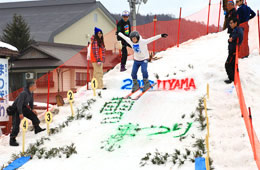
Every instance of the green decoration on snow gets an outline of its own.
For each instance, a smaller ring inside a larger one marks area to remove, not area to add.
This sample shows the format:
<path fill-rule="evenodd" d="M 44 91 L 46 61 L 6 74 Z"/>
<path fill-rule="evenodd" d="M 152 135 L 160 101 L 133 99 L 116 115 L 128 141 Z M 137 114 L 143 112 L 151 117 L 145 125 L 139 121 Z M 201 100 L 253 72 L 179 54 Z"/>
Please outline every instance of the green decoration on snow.
<path fill-rule="evenodd" d="M 111 124 L 120 122 L 122 118 L 125 113 L 131 110 L 135 102 L 129 99 L 119 98 L 111 98 L 113 99 L 109 102 L 106 102 L 100 111 L 101 114 L 105 115 L 105 117 L 101 122 L 101 124 Z"/>
<path fill-rule="evenodd" d="M 166 126 L 156 126 L 152 125 L 149 127 L 140 128 L 139 125 L 140 124 L 131 124 L 131 123 L 124 125 L 120 125 L 117 130 L 116 134 L 110 136 L 108 140 L 104 141 L 104 146 L 102 147 L 101 148 L 111 152 L 121 147 L 122 143 L 126 140 L 132 137 L 134 137 L 141 134 L 147 136 L 163 135 L 169 133 L 174 133 L 177 131 L 184 130 L 182 131 L 184 132 L 177 136 L 174 136 L 174 138 L 183 137 L 187 134 L 190 129 L 193 123 L 187 122 L 187 126 L 188 127 L 182 128 L 178 126 L 182 124 L 177 124 L 179 123 L 174 124 L 172 131 L 171 128 Z M 153 133 L 150 132 L 152 131 Z"/>

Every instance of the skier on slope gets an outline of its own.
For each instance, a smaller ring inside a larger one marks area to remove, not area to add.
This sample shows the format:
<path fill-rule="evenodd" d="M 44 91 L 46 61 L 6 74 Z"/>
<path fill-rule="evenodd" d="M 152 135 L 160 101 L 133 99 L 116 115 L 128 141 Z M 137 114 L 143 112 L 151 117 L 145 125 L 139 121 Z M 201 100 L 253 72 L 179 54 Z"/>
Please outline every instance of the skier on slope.
<path fill-rule="evenodd" d="M 140 87 L 140 86 L 137 80 L 137 73 L 140 66 L 143 76 L 144 87 L 143 88 L 143 92 L 149 89 L 150 85 L 148 78 L 148 73 L 147 69 L 149 56 L 148 48 L 148 44 L 162 37 L 165 38 L 169 35 L 165 34 L 162 34 L 152 37 L 148 39 L 143 39 L 137 31 L 132 31 L 134 32 L 131 32 L 129 37 L 126 36 L 120 32 L 119 31 L 118 36 L 122 37 L 133 49 L 134 51 L 134 62 L 131 75 L 133 80 L 133 84 L 132 91 L 133 92 L 137 91 Z"/>

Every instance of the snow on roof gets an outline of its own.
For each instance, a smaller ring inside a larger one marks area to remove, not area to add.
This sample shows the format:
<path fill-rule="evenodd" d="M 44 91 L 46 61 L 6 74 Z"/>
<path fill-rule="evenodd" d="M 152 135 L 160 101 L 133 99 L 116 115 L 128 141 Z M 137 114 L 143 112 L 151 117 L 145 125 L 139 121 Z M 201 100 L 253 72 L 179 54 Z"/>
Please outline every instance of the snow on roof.
<path fill-rule="evenodd" d="M 13 51 L 17 51 L 19 50 L 15 47 L 9 44 L 5 43 L 1 41 L 0 42 L 0 47 L 9 49 Z"/>

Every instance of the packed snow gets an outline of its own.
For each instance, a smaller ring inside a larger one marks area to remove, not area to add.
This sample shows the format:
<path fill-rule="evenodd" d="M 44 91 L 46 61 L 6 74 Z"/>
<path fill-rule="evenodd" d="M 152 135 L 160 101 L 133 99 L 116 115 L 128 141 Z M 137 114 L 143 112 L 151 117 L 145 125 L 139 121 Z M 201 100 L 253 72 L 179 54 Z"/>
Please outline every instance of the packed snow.
<path fill-rule="evenodd" d="M 212 34 L 181 44 L 179 48 L 173 47 L 157 54 L 160 59 L 148 64 L 149 80 L 156 81 L 156 74 L 163 80 L 193 78 L 197 89 L 185 90 L 181 89 L 175 90 L 164 90 L 156 88 L 146 93 L 138 100 L 133 103 L 132 111 L 125 111 L 118 123 L 108 124 L 101 123 L 106 116 L 100 112 L 106 102 L 110 102 L 113 97 L 123 97 L 131 91 L 121 89 L 125 84 L 123 80 L 130 78 L 133 61 L 127 61 L 127 71 L 122 73 L 119 65 L 104 75 L 104 84 L 109 89 L 101 92 L 102 98 L 93 96 L 93 92 L 83 87 L 75 95 L 74 110 L 80 109 L 88 100 L 93 98 L 97 100 L 85 114 L 92 114 L 92 119 L 74 121 L 60 133 L 50 136 L 50 141 L 45 142 L 44 147 L 48 148 L 59 147 L 75 143 L 77 153 L 68 159 L 64 158 L 42 159 L 33 158 L 20 169 L 58 169 L 69 170 L 73 169 L 108 170 L 135 170 L 139 169 L 148 170 L 171 170 L 175 169 L 188 170 L 195 169 L 194 164 L 187 160 L 181 168 L 169 162 L 165 165 L 158 166 L 151 163 L 140 168 L 140 160 L 148 153 L 154 153 L 155 151 L 173 153 L 176 148 L 183 152 L 187 148 L 193 150 L 194 139 L 193 134 L 197 138 L 205 138 L 206 131 L 199 131 L 198 122 L 194 122 L 190 117 L 198 105 L 198 100 L 206 95 L 206 83 L 210 84 L 210 97 L 207 101 L 210 126 L 210 155 L 213 160 L 213 166 L 218 170 L 257 170 L 244 122 L 241 116 L 237 95 L 233 84 L 228 85 L 223 82 L 227 77 L 224 66 L 228 53 L 227 49 L 228 45 L 226 32 Z M 239 60 L 240 74 L 246 102 L 252 109 L 254 126 L 258 136 L 260 136 L 260 127 L 258 123 L 260 119 L 258 112 L 260 108 L 259 102 L 260 96 L 258 89 L 260 85 L 260 58 L 258 50 L 253 50 L 248 59 Z M 120 147 L 116 147 L 111 152 L 106 150 L 106 142 L 112 135 L 116 135 L 119 125 L 129 125 L 130 122 L 133 126 L 149 130 L 142 130 L 134 136 L 128 135 L 121 141 Z M 184 140 L 173 137 L 180 135 L 184 131 L 172 131 L 166 134 L 148 135 L 157 132 L 147 127 L 156 126 L 162 126 L 172 128 L 175 123 L 182 123 L 184 129 L 187 122 L 193 123 Z M 21 152 L 21 147 L 9 147 L 9 136 L 0 139 L 0 148 L 1 152 L 0 159 L 1 164 L 7 164 L 12 154 Z M 59 108 L 59 114 L 54 116 L 51 127 L 56 127 L 71 115 L 69 103 L 64 106 Z M 26 147 L 47 134 L 43 133 L 34 135 L 33 130 L 26 133 Z M 21 145 L 22 137 L 21 132 L 17 139 Z M 141 72 L 137 75 L 141 79 Z M 42 127 L 47 125 L 41 122 Z"/>

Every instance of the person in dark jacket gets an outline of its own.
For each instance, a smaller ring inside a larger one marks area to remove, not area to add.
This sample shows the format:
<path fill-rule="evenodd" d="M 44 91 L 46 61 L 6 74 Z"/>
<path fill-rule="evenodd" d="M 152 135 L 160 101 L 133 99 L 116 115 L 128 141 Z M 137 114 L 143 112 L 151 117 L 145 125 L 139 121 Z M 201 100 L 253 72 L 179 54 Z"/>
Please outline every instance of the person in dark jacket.
<path fill-rule="evenodd" d="M 23 116 L 31 120 L 34 127 L 35 133 L 36 134 L 40 132 L 46 130 L 44 129 L 43 129 L 39 126 L 40 122 L 37 116 L 35 111 L 33 109 L 34 100 L 33 96 L 33 92 L 36 88 L 35 83 L 33 82 L 27 82 L 23 92 L 21 92 L 17 98 L 15 100 L 12 106 L 17 109 L 16 110 L 16 111 L 12 117 L 12 131 L 10 135 L 10 146 L 19 146 L 19 145 L 16 140 L 16 136 L 18 135 L 20 128 L 20 114 L 23 114 Z"/>
<path fill-rule="evenodd" d="M 251 8 L 244 4 L 244 0 L 237 0 L 236 3 L 239 7 L 237 10 L 237 13 L 239 17 L 240 25 L 244 30 L 244 37 L 243 42 L 241 46 L 241 49 L 239 54 L 239 58 L 247 58 L 249 55 L 248 35 L 249 31 L 249 26 L 248 21 L 256 16 L 256 14 Z"/>
<path fill-rule="evenodd" d="M 230 26 L 230 24 L 229 24 L 231 19 L 233 18 L 237 18 L 237 12 L 235 8 L 234 1 L 232 0 L 228 0 L 227 5 L 227 15 L 225 16 L 226 20 L 226 24 L 225 27 L 229 30 L 227 31 L 229 35 L 230 34 L 231 34 L 233 30 L 232 29 Z"/>
<path fill-rule="evenodd" d="M 238 25 L 239 23 L 237 18 L 234 18 L 230 20 L 230 26 L 232 29 L 233 30 L 229 37 L 228 44 L 229 42 L 228 48 L 229 54 L 225 64 L 225 68 L 228 76 L 228 80 L 223 81 L 228 84 L 232 83 L 234 81 L 235 67 L 236 52 L 237 44 L 237 42 L 240 46 L 243 40 L 243 29 Z"/>
<path fill-rule="evenodd" d="M 129 36 L 131 32 L 131 25 L 129 19 L 129 12 L 127 11 L 123 11 L 122 15 L 122 19 L 118 22 L 117 27 L 117 31 L 116 33 L 118 42 L 119 41 L 121 41 L 122 47 L 122 52 L 121 63 L 121 67 L 120 71 L 126 71 L 125 64 L 126 66 L 127 56 L 128 56 L 127 47 L 128 45 L 130 48 L 130 45 L 123 39 L 119 36 L 118 35 L 119 31 L 120 32 L 126 36 L 129 37 Z"/>
<path fill-rule="evenodd" d="M 226 17 L 228 9 L 227 11 L 227 1 L 229 0 L 222 0 L 222 7 L 224 12 L 225 18 L 224 19 L 223 30 L 227 29 L 228 22 L 227 21 L 227 17 Z"/>

